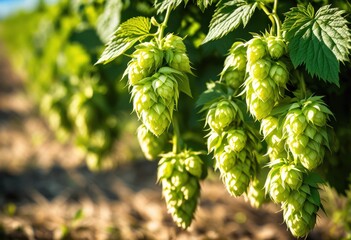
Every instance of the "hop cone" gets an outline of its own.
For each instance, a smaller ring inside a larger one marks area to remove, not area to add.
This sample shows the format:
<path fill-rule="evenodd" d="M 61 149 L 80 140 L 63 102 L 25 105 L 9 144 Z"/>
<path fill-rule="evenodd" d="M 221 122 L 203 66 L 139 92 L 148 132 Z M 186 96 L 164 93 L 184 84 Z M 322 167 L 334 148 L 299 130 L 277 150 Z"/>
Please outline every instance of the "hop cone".
<path fill-rule="evenodd" d="M 169 127 L 173 114 L 173 110 L 177 105 L 179 96 L 178 85 L 177 81 L 172 74 L 157 73 L 152 76 L 147 78 L 146 78 L 132 89 L 132 95 L 134 108 L 139 118 L 141 118 L 144 124 L 154 135 L 159 136 Z"/>
<path fill-rule="evenodd" d="M 289 79 L 289 72 L 285 63 L 281 61 L 277 61 L 272 63 L 269 73 L 269 77 L 279 86 L 285 88 L 287 83 Z"/>
<path fill-rule="evenodd" d="M 281 164 L 274 164 L 279 161 L 279 163 L 281 162 L 280 161 L 278 160 L 272 164 L 273 166 L 270 170 L 267 177 L 265 185 L 266 193 L 270 193 L 269 194 L 272 200 L 276 203 L 280 203 L 286 201 L 290 194 L 291 189 L 290 188 L 282 179 L 280 171 L 281 165 Z"/>
<path fill-rule="evenodd" d="M 228 155 L 224 157 L 223 154 L 220 158 L 230 157 L 227 159 L 223 159 L 221 165 L 218 165 L 221 175 L 223 181 L 225 185 L 228 192 L 233 196 L 241 196 L 245 192 L 246 192 L 250 182 L 251 175 L 253 174 L 252 159 L 248 158 L 248 153 L 245 151 L 241 151 L 240 153 L 236 153 L 232 152 Z"/>
<path fill-rule="evenodd" d="M 260 130 L 263 135 L 265 140 L 267 144 L 267 153 L 272 162 L 273 161 L 280 158 L 285 158 L 287 154 L 285 148 L 285 143 L 282 132 L 282 128 L 280 126 L 278 119 L 272 116 L 269 116 L 261 120 L 261 123 Z"/>
<path fill-rule="evenodd" d="M 244 82 L 245 78 L 245 71 L 238 70 L 231 67 L 232 68 L 229 68 L 223 73 L 222 78 L 221 80 L 225 82 L 228 86 L 234 89 L 238 89 Z"/>
<path fill-rule="evenodd" d="M 167 63 L 170 67 L 179 71 L 187 73 L 191 73 L 191 70 L 190 61 L 186 53 L 186 47 L 184 43 L 182 38 L 178 36 L 172 34 L 168 34 L 163 40 L 163 44 L 162 47 L 165 53 L 165 58 Z"/>
<path fill-rule="evenodd" d="M 246 102 L 250 112 L 257 120 L 260 120 L 270 115 L 275 103 L 274 99 L 270 96 L 266 101 L 261 100 L 262 96 L 261 97 L 261 98 L 257 95 L 251 86 L 251 84 L 248 84 L 246 88 Z M 270 92 L 268 91 L 262 91 L 258 93 L 260 93 L 264 94 L 266 92 Z"/>
<path fill-rule="evenodd" d="M 301 100 L 298 104 L 297 107 L 292 109 L 288 112 L 284 123 L 284 127 L 286 138 L 286 142 L 290 150 L 293 154 L 295 158 L 299 160 L 300 162 L 306 169 L 311 170 L 316 168 L 322 163 L 324 156 L 326 147 L 329 147 L 327 131 L 326 130 L 326 122 L 332 114 L 322 101 L 320 97 L 311 97 L 305 100 Z"/>
<path fill-rule="evenodd" d="M 311 184 L 304 182 L 302 186 L 297 190 L 292 191 L 288 199 L 282 204 L 283 212 L 284 219 L 288 227 L 294 236 L 298 237 L 302 237 L 307 235 L 310 230 L 312 230 L 316 222 L 317 212 L 321 206 L 320 197 L 318 190 L 318 188 L 315 184 Z"/>
<path fill-rule="evenodd" d="M 157 44 L 154 42 L 143 42 L 136 46 L 136 49 L 132 55 L 132 56 L 135 60 L 140 68 L 143 69 L 147 70 L 151 72 L 155 72 L 157 69 L 161 67 L 163 60 L 163 52 L 162 50 L 158 48 Z"/>
<path fill-rule="evenodd" d="M 252 207 L 257 208 L 261 207 L 265 200 L 264 183 L 258 179 L 256 178 L 252 180 L 249 186 L 246 196 L 247 201 L 249 202 Z"/>
<path fill-rule="evenodd" d="M 157 137 L 152 133 L 148 130 L 144 124 L 141 124 L 137 130 L 137 136 L 139 143 L 139 144 L 144 155 L 148 160 L 152 160 L 157 158 L 163 151 L 168 139 L 166 134 L 164 133 Z"/>
<path fill-rule="evenodd" d="M 267 43 L 264 38 L 260 37 L 254 37 L 254 38 L 247 42 L 247 59 L 250 64 L 251 62 L 251 64 L 264 57 L 267 55 Z"/>
<path fill-rule="evenodd" d="M 194 216 L 200 194 L 200 188 L 199 179 L 202 174 L 202 165 L 203 163 L 196 153 L 189 151 L 185 151 L 179 154 L 169 153 L 163 156 L 159 163 L 158 174 L 158 179 L 162 184 L 163 195 L 165 199 L 169 213 L 171 214 L 174 221 L 178 226 L 184 229 L 189 227 Z"/>
<path fill-rule="evenodd" d="M 224 128 L 228 126 L 235 120 L 237 113 L 237 111 L 235 107 L 231 101 L 224 99 L 216 103 L 214 103 L 209 109 L 206 120 L 211 129 L 218 132 L 223 131 Z"/>
<path fill-rule="evenodd" d="M 266 41 L 267 41 L 267 46 L 269 54 L 272 58 L 277 59 L 283 56 L 287 51 L 287 46 L 283 38 L 274 36 L 269 36 Z"/>

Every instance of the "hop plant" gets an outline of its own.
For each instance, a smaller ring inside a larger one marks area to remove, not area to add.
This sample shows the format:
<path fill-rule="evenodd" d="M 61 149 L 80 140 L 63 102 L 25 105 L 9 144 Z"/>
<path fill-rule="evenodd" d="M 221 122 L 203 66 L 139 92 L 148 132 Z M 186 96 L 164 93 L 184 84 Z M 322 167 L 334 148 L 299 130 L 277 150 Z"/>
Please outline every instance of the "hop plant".
<path fill-rule="evenodd" d="M 287 46 L 283 38 L 275 36 L 269 36 L 267 39 L 267 44 L 269 55 L 274 59 L 278 59 L 282 57 L 283 55 L 287 53 Z"/>
<path fill-rule="evenodd" d="M 132 89 L 132 94 L 134 109 L 139 117 L 145 125 L 147 129 L 157 136 L 159 136 L 168 128 L 171 123 L 174 108 L 177 106 L 179 96 L 178 85 L 176 78 L 172 73 L 162 73 L 158 72 L 150 77 L 146 78 Z"/>
<path fill-rule="evenodd" d="M 213 151 L 215 160 L 215 168 L 219 170 L 222 180 L 228 191 L 232 196 L 239 196 L 246 192 L 250 183 L 250 181 L 255 172 L 257 161 L 254 149 L 253 149 L 255 145 L 252 143 L 256 140 L 253 135 L 247 133 L 241 129 L 234 130 L 232 129 L 219 134 L 211 130 L 208 140 L 209 151 Z"/>
<path fill-rule="evenodd" d="M 184 43 L 182 38 L 178 36 L 171 34 L 169 34 L 164 38 L 162 48 L 164 50 L 165 54 L 165 59 L 167 63 L 170 67 L 182 72 L 189 73 L 193 72 L 191 70 L 190 61 L 186 53 L 186 47 Z"/>
<path fill-rule="evenodd" d="M 152 160 L 157 158 L 164 150 L 166 146 L 168 139 L 166 132 L 162 134 L 158 137 L 157 137 L 147 129 L 147 127 L 143 124 L 142 124 L 138 127 L 137 132 L 137 136 L 139 143 L 139 144 L 144 155 L 148 160 Z"/>
<path fill-rule="evenodd" d="M 250 64 L 251 64 L 264 57 L 267 55 L 267 44 L 266 40 L 262 37 L 255 37 L 248 41 L 247 44 L 247 59 L 249 63 Z"/>
<path fill-rule="evenodd" d="M 211 105 L 207 114 L 206 121 L 210 128 L 214 131 L 220 132 L 221 131 L 228 126 L 236 119 L 237 115 L 237 106 L 233 104 L 230 100 L 223 99 L 218 102 Z"/>
<path fill-rule="evenodd" d="M 321 164 L 323 160 L 325 152 L 325 148 L 329 148 L 328 137 L 326 127 L 326 123 L 332 114 L 321 99 L 321 97 L 309 97 L 311 98 L 304 99 L 297 103 L 292 105 L 286 116 L 284 123 L 284 131 L 286 136 L 286 143 L 289 149 L 297 160 L 302 164 L 302 166 L 309 170 L 313 170 Z"/>
<path fill-rule="evenodd" d="M 315 224 L 318 210 L 322 207 L 319 193 L 318 189 L 317 182 L 313 180 L 311 181 L 313 175 L 305 176 L 305 180 L 299 189 L 292 191 L 286 201 L 282 204 L 284 220 L 289 228 L 293 235 L 297 237 L 302 237 L 307 235 L 310 230 L 312 230 Z"/>
<path fill-rule="evenodd" d="M 179 154 L 171 153 L 163 155 L 159 163 L 158 172 L 158 181 L 161 182 L 162 186 L 163 195 L 165 199 L 169 213 L 171 214 L 174 221 L 178 226 L 184 229 L 188 228 L 190 225 L 194 216 L 200 194 L 200 187 L 199 180 L 203 174 L 202 169 L 203 163 L 197 153 L 189 150 L 185 150 Z"/>
<path fill-rule="evenodd" d="M 245 199 L 249 202 L 252 207 L 257 208 L 261 207 L 264 202 L 265 202 L 266 198 L 264 188 L 264 181 L 260 180 L 262 179 L 254 178 L 251 182 L 247 191 L 246 196 L 245 194 Z"/>
<path fill-rule="evenodd" d="M 221 76 L 220 80 L 223 81 L 229 86 L 234 89 L 238 89 L 243 83 L 245 79 L 246 61 L 247 63 L 246 52 L 246 47 L 244 43 L 239 41 L 238 42 L 234 42 L 224 63 L 224 67 L 220 75 Z"/>
<path fill-rule="evenodd" d="M 289 196 L 291 191 L 290 187 L 286 184 L 284 182 L 281 176 L 280 169 L 280 164 L 274 164 L 277 162 L 273 162 L 273 166 L 270 170 L 267 177 L 265 185 L 266 193 L 268 193 L 272 200 L 276 203 L 281 203 L 285 201 Z"/>

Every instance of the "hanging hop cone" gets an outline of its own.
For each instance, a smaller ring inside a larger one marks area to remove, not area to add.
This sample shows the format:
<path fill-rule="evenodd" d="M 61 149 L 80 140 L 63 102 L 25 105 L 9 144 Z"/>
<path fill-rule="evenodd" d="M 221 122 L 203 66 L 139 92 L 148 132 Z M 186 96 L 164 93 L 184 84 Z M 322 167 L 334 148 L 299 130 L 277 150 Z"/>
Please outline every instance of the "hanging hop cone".
<path fill-rule="evenodd" d="M 230 125 L 237 117 L 237 106 L 233 104 L 230 100 L 224 99 L 221 100 L 211 105 L 207 114 L 206 121 L 206 122 L 213 131 L 219 132 L 223 131 L 223 129 Z"/>
<path fill-rule="evenodd" d="M 294 156 L 306 169 L 311 170 L 317 167 L 322 163 L 324 156 L 326 147 L 329 147 L 327 130 L 326 129 L 326 122 L 332 114 L 320 97 L 310 97 L 310 98 L 303 100 L 296 104 L 294 104 L 287 114 L 284 123 L 284 129 L 286 137 L 286 144 Z"/>
<path fill-rule="evenodd" d="M 171 122 L 174 108 L 177 106 L 179 96 L 178 85 L 176 78 L 172 73 L 166 73 L 162 67 L 162 72 L 157 72 L 152 76 L 144 79 L 137 85 L 133 87 L 132 94 L 134 109 L 139 117 L 150 132 L 159 137 L 169 126 Z"/>
<path fill-rule="evenodd" d="M 244 43 L 242 42 L 235 42 L 232 46 L 229 52 L 229 55 L 226 57 L 223 70 L 221 73 L 221 81 L 223 81 L 229 86 L 235 89 L 239 88 L 243 83 L 245 78 L 245 72 L 247 60 L 246 55 L 246 48 Z"/>
<path fill-rule="evenodd" d="M 296 237 L 303 237 L 307 235 L 309 231 L 313 229 L 316 222 L 317 213 L 321 205 L 320 197 L 318 187 L 315 183 L 309 183 L 305 181 L 298 190 L 292 191 L 290 195 L 284 203 L 282 204 L 284 220 L 292 234 Z"/>
<path fill-rule="evenodd" d="M 260 208 L 265 201 L 266 200 L 264 188 L 264 181 L 256 178 L 252 180 L 250 184 L 246 196 L 245 194 L 245 199 L 249 202 L 252 207 L 256 208 Z"/>
<path fill-rule="evenodd" d="M 246 43 L 247 47 L 247 59 L 249 63 L 250 64 L 251 64 L 262 58 L 266 56 L 268 52 L 267 48 L 267 44 L 266 40 L 262 37 L 255 37 Z"/>
<path fill-rule="evenodd" d="M 125 73 L 125 75 L 128 75 L 128 80 L 129 84 L 134 86 L 140 81 L 145 78 L 153 74 L 162 66 L 163 60 L 164 55 L 162 50 L 158 48 L 157 44 L 152 41 L 150 42 L 145 42 L 140 44 L 136 46 L 136 50 L 132 53 L 132 59 L 129 63 Z"/>
<path fill-rule="evenodd" d="M 253 136 L 249 135 L 242 129 L 238 129 L 234 130 L 232 129 L 219 135 L 215 133 L 207 139 L 210 145 L 209 149 L 214 151 L 215 163 L 215 168 L 219 170 L 223 182 L 228 192 L 233 196 L 239 196 L 246 192 L 250 182 L 251 177 L 253 176 L 257 165 L 257 160 L 253 150 L 254 142 Z"/>
<path fill-rule="evenodd" d="M 271 57 L 274 59 L 278 59 L 280 58 L 287 53 L 287 46 L 283 38 L 275 36 L 270 36 L 266 38 L 267 44 L 267 46 L 270 57 Z"/>
<path fill-rule="evenodd" d="M 178 154 L 170 153 L 163 155 L 163 156 L 159 163 L 158 172 L 158 180 L 162 185 L 163 196 L 164 196 L 169 213 L 171 214 L 174 221 L 178 226 L 184 229 L 188 228 L 190 225 L 194 216 L 200 194 L 200 188 L 199 179 L 201 179 L 203 163 L 197 153 L 187 150 Z"/>
<path fill-rule="evenodd" d="M 148 160 L 153 160 L 155 159 L 163 152 L 168 140 L 167 134 L 165 133 L 162 134 L 158 137 L 157 137 L 147 129 L 147 127 L 143 124 L 142 124 L 138 127 L 137 132 L 137 136 L 139 143 L 139 144 L 144 155 Z"/>
<path fill-rule="evenodd" d="M 190 63 L 190 61 L 186 53 L 186 48 L 181 37 L 171 34 L 169 34 L 164 38 L 162 48 L 164 50 L 165 54 L 165 59 L 168 65 L 172 68 L 182 72 L 188 73 L 192 73 Z"/>
<path fill-rule="evenodd" d="M 278 159 L 268 164 L 271 168 L 269 172 L 266 180 L 265 185 L 266 194 L 268 194 L 275 203 L 280 203 L 286 201 L 286 200 L 289 196 L 290 195 L 291 189 L 288 184 L 286 184 L 282 178 L 281 172 L 281 168 L 283 164 L 288 160 L 285 159 Z"/>

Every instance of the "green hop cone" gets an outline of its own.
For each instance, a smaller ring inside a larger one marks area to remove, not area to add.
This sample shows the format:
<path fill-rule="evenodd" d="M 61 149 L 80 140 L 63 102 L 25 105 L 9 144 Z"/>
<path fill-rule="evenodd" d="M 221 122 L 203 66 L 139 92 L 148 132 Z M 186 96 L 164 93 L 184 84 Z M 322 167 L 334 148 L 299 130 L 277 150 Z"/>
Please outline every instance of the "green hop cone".
<path fill-rule="evenodd" d="M 259 59 L 256 61 L 251 65 L 250 66 L 249 70 L 250 72 L 250 76 L 257 79 L 264 79 L 269 75 L 271 67 L 271 62 L 267 59 Z"/>
<path fill-rule="evenodd" d="M 166 106 L 160 103 L 155 103 L 149 110 L 145 111 L 142 112 L 141 118 L 147 129 L 157 136 L 159 136 L 166 131 L 166 129 L 170 126 L 172 117 L 171 113 L 169 111 Z"/>
<path fill-rule="evenodd" d="M 227 172 L 231 169 L 234 168 L 237 161 L 237 155 L 232 151 L 228 151 L 222 150 L 224 151 L 217 152 L 215 156 L 216 158 L 216 168 L 220 169 L 221 172 Z"/>
<path fill-rule="evenodd" d="M 267 137 L 273 134 L 271 133 L 273 133 L 277 130 L 278 126 L 278 119 L 272 116 L 269 116 L 261 120 L 260 129 L 261 133 L 263 134 L 264 138 L 269 138 Z"/>
<path fill-rule="evenodd" d="M 152 160 L 157 158 L 163 151 L 167 142 L 168 138 L 167 139 L 167 134 L 164 133 L 157 137 L 152 133 L 148 130 L 144 124 L 143 124 L 138 127 L 137 132 L 137 136 L 139 143 L 139 144 L 144 155 L 148 160 Z"/>
<path fill-rule="evenodd" d="M 247 60 L 250 62 L 248 63 L 253 63 L 267 55 L 267 44 L 265 40 L 261 37 L 254 37 L 254 38 L 247 42 Z"/>
<path fill-rule="evenodd" d="M 319 96 L 314 96 L 316 97 L 311 97 L 307 99 L 301 104 L 303 105 L 302 110 L 306 118 L 309 123 L 315 126 L 321 127 L 325 127 L 329 118 L 333 115 L 331 111 L 328 109 L 326 105 Z"/>
<path fill-rule="evenodd" d="M 156 94 L 161 97 L 164 103 L 172 105 L 177 102 L 179 97 L 178 84 L 176 80 L 172 75 L 160 74 L 155 74 L 155 78 L 152 83 L 152 86 Z"/>
<path fill-rule="evenodd" d="M 251 171 L 250 173 L 251 167 L 250 160 L 246 160 L 248 161 L 242 162 L 238 161 L 232 169 L 225 173 L 222 176 L 224 182 L 227 190 L 231 195 L 236 197 L 240 196 L 245 192 L 246 192 L 250 182 Z"/>
<path fill-rule="evenodd" d="M 257 179 L 255 179 L 251 182 L 246 195 L 246 199 L 250 204 L 252 207 L 256 208 L 260 208 L 264 202 L 265 200 L 264 184 L 260 181 Z"/>
<path fill-rule="evenodd" d="M 132 55 L 133 58 L 135 58 L 140 68 L 143 69 L 150 70 L 148 71 L 153 72 L 155 71 L 159 68 L 161 67 L 163 60 L 163 52 L 162 50 L 158 48 L 157 44 L 153 42 L 144 42 L 142 43 L 141 43 L 135 47 L 136 49 Z"/>
<path fill-rule="evenodd" d="M 271 161 L 273 161 L 281 158 L 285 158 L 287 157 L 287 153 L 285 147 L 285 143 L 281 129 L 277 129 L 269 135 L 266 139 L 268 150 L 267 148 L 267 153 Z"/>
<path fill-rule="evenodd" d="M 240 42 L 235 42 L 232 46 L 229 52 L 229 54 L 226 58 L 224 64 L 224 70 L 225 70 L 231 67 L 232 68 L 236 70 L 243 71 L 245 71 L 246 67 L 247 60 L 246 55 L 246 48 L 244 43 L 239 41 Z"/>
<path fill-rule="evenodd" d="M 282 204 L 284 220 L 292 234 L 296 237 L 304 237 L 313 229 L 316 222 L 317 212 L 321 206 L 320 197 L 318 190 L 318 186 L 315 184 L 309 184 L 305 181 L 302 186 L 298 190 L 294 190 L 286 201 Z"/>
<path fill-rule="evenodd" d="M 294 155 L 294 156 L 298 156 L 299 154 L 303 154 L 306 150 L 307 146 L 309 143 L 309 139 L 306 135 L 302 134 L 298 134 L 300 135 L 291 135 L 287 138 L 286 142 L 290 150 Z"/>
<path fill-rule="evenodd" d="M 280 169 L 281 178 L 284 184 L 288 185 L 291 189 L 295 190 L 299 189 L 303 181 L 303 173 L 301 168 L 292 164 L 284 164 Z"/>
<path fill-rule="evenodd" d="M 295 109 L 291 110 L 287 113 L 285 122 L 284 123 L 285 130 L 288 135 L 298 135 L 304 132 L 308 124 L 307 120 L 301 109 Z"/>
<path fill-rule="evenodd" d="M 252 90 L 253 91 L 249 91 L 246 96 L 246 101 L 249 108 L 250 113 L 258 120 L 260 120 L 270 115 L 271 112 L 274 106 L 275 102 L 272 98 L 269 98 L 269 99 L 265 101 L 261 100 L 259 96 Z"/>
<path fill-rule="evenodd" d="M 216 151 L 219 147 L 220 148 L 222 142 L 222 138 L 221 134 L 219 134 L 215 131 L 210 131 L 210 132 L 207 136 L 207 142 L 208 152 Z"/>
<path fill-rule="evenodd" d="M 228 192 L 233 196 L 239 196 L 246 192 L 250 182 L 251 177 L 253 173 L 252 163 L 252 159 L 249 158 L 249 154 L 244 150 L 238 153 L 229 150 L 222 152 L 219 158 L 216 158 L 216 165 L 220 171 L 223 182 L 225 185 Z"/>
<path fill-rule="evenodd" d="M 245 78 L 245 71 L 242 71 L 237 69 L 229 68 L 224 73 L 221 80 L 225 82 L 228 86 L 234 89 L 238 89 L 244 82 Z"/>
<path fill-rule="evenodd" d="M 280 172 L 280 166 L 278 165 L 276 166 L 271 168 L 271 169 L 268 174 L 265 185 L 266 193 L 270 193 L 269 194 L 272 200 L 276 203 L 280 203 L 286 201 L 288 198 L 290 194 L 291 189 L 286 185 L 284 183 L 281 177 Z"/>
<path fill-rule="evenodd" d="M 203 163 L 200 157 L 199 156 L 194 154 L 187 157 L 184 161 L 185 168 L 189 173 L 198 178 L 200 178 L 202 175 L 202 167 Z"/>
<path fill-rule="evenodd" d="M 231 102 L 232 101 L 226 100 L 224 99 L 217 103 L 214 103 L 210 108 L 207 114 L 207 118 L 206 119 L 207 123 L 213 131 L 221 131 L 232 123 L 236 116 L 236 110 Z"/>
<path fill-rule="evenodd" d="M 185 151 L 178 154 L 170 153 L 163 155 L 162 159 L 160 160 L 158 172 L 158 178 L 162 185 L 163 196 L 164 196 L 169 213 L 171 214 L 174 221 L 178 226 L 184 229 L 188 228 L 190 225 L 194 216 L 200 194 L 200 189 L 199 178 L 194 175 L 199 175 L 198 164 L 202 164 L 202 161 L 198 159 L 198 155 L 190 151 Z M 187 171 L 187 169 L 191 169 L 192 173 Z"/>
<path fill-rule="evenodd" d="M 134 87 L 133 88 L 132 92 L 133 104 L 134 109 L 139 117 L 141 116 L 143 111 L 148 111 L 158 100 L 157 96 L 152 87 L 152 84 L 153 83 L 149 82 L 142 85 L 138 85 Z"/>
<path fill-rule="evenodd" d="M 286 66 L 282 61 L 277 61 L 279 62 L 273 62 L 273 63 L 270 69 L 269 74 L 270 78 L 279 86 L 281 87 L 285 87 L 289 79 L 289 72 Z"/>
<path fill-rule="evenodd" d="M 277 91 L 276 86 L 272 79 L 268 77 L 264 79 L 261 79 L 253 78 L 251 82 L 251 86 L 254 92 L 259 99 L 264 102 L 268 102 L 267 101 L 276 99 L 275 94 Z"/>
<path fill-rule="evenodd" d="M 324 147 L 321 147 L 320 144 L 316 143 L 317 142 L 312 143 L 313 140 L 310 140 L 310 144 L 306 147 L 305 151 L 299 155 L 299 160 L 302 166 L 303 165 L 306 169 L 311 170 L 312 170 L 319 166 L 321 164 L 322 164 L 325 152 Z M 317 148 L 312 148 L 311 145 L 320 146 L 320 148 L 316 149 Z"/>
<path fill-rule="evenodd" d="M 240 152 L 246 145 L 247 137 L 246 133 L 242 130 L 229 130 L 227 134 L 227 138 L 229 147 L 235 152 Z"/>
<path fill-rule="evenodd" d="M 148 69 L 144 68 L 141 67 L 136 60 L 131 60 L 133 61 L 130 61 L 126 70 L 126 71 L 128 74 L 128 83 L 133 86 L 137 84 L 143 79 L 147 77 L 150 73 L 150 71 Z"/>
<path fill-rule="evenodd" d="M 277 59 L 283 56 L 287 51 L 287 46 L 283 38 L 274 36 L 269 36 L 267 39 L 267 45 L 269 54 L 272 58 Z"/>
<path fill-rule="evenodd" d="M 173 34 L 167 34 L 163 41 L 163 49 L 167 50 L 172 49 L 170 50 L 176 51 L 181 53 L 185 53 L 186 51 L 186 47 L 184 43 L 182 38 Z"/>
<path fill-rule="evenodd" d="M 190 61 L 186 53 L 179 52 L 175 52 L 172 57 L 170 57 L 168 61 L 167 61 L 170 67 L 182 72 L 190 73 L 192 72 L 191 70 Z"/>

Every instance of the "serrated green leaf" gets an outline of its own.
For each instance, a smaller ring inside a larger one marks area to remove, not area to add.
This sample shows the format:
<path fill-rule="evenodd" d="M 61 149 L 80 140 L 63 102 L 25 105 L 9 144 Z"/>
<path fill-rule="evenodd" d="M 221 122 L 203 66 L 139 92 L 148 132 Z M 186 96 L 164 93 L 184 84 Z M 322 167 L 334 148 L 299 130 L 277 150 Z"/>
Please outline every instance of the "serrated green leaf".
<path fill-rule="evenodd" d="M 289 53 L 293 64 L 295 68 L 301 64 L 305 64 L 307 70 L 312 76 L 316 76 L 325 81 L 339 85 L 339 61 L 343 62 L 347 60 L 351 47 L 351 32 L 347 25 L 347 20 L 342 16 L 344 12 L 336 8 L 332 8 L 328 5 L 321 7 L 316 13 L 311 4 L 307 6 L 300 5 L 291 9 L 286 15 L 286 18 L 283 24 L 283 30 L 286 31 L 286 38 L 289 42 Z"/>
<path fill-rule="evenodd" d="M 96 27 L 97 33 L 102 41 L 106 44 L 108 42 L 111 36 L 116 30 L 119 24 L 120 24 L 121 14 L 123 4 L 121 0 L 108 0 L 105 4 L 104 10 L 97 20 L 97 25 Z"/>
<path fill-rule="evenodd" d="M 210 23 L 210 28 L 208 33 L 202 43 L 203 44 L 212 40 L 219 39 L 240 26 L 241 23 L 245 27 L 249 21 L 253 14 L 257 6 L 257 2 L 250 3 L 246 0 L 235 0 L 225 1 L 221 0 L 218 4 L 212 19 Z"/>
<path fill-rule="evenodd" d="M 185 6 L 188 2 L 188 0 L 156 0 L 155 3 L 155 8 L 157 9 L 157 13 L 159 14 L 165 11 L 170 7 L 172 8 L 170 9 L 175 9 L 177 7 L 183 2 L 185 3 Z"/>
<path fill-rule="evenodd" d="M 140 41 L 149 36 L 149 32 L 151 28 L 151 23 L 149 18 L 143 17 L 134 17 L 121 24 L 111 38 L 97 63 L 95 64 L 99 64 L 101 63 L 105 64 L 113 60 L 122 54 L 135 44 L 138 41 Z"/>
<path fill-rule="evenodd" d="M 197 4 L 200 9 L 202 12 L 216 0 L 197 0 Z"/>

